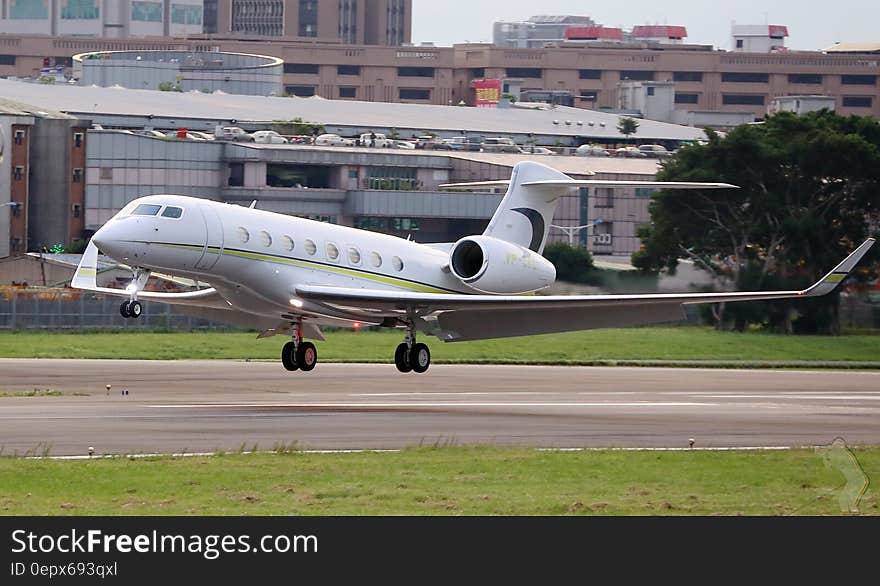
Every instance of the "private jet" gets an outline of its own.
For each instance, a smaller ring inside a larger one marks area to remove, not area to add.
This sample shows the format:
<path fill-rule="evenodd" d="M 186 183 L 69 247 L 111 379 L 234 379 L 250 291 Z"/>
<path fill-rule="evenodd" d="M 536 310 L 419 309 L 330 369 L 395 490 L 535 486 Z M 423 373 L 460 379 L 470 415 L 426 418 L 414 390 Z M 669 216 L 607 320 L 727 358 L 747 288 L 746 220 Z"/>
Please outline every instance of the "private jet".
<path fill-rule="evenodd" d="M 152 195 L 131 202 L 94 234 L 71 283 L 76 288 L 124 298 L 119 311 L 125 318 L 138 319 L 143 313 L 142 301 L 154 301 L 196 308 L 206 317 L 259 330 L 262 337 L 290 335 L 291 341 L 284 345 L 280 362 L 289 371 L 313 371 L 319 355 L 311 340 L 323 341 L 322 326 L 398 328 L 406 335 L 393 356 L 400 372 L 426 373 L 432 360 L 429 347 L 418 339 L 419 334 L 435 336 L 446 343 L 672 322 L 683 318 L 683 305 L 815 297 L 833 292 L 874 244 L 873 238 L 863 243 L 853 254 L 814 286 L 802 291 L 566 296 L 533 295 L 554 284 L 557 270 L 542 256 L 558 201 L 573 188 L 735 189 L 724 183 L 680 183 L 577 180 L 535 161 L 516 164 L 509 181 L 456 184 L 443 187 L 462 189 L 508 188 L 506 194 L 483 235 L 468 236 L 453 244 L 431 244 L 224 203 L 174 195 Z M 132 280 L 125 289 L 97 286 L 99 251 L 132 269 Z M 151 292 L 143 289 L 152 274 L 168 274 L 207 284 L 208 288 L 180 293 Z"/>

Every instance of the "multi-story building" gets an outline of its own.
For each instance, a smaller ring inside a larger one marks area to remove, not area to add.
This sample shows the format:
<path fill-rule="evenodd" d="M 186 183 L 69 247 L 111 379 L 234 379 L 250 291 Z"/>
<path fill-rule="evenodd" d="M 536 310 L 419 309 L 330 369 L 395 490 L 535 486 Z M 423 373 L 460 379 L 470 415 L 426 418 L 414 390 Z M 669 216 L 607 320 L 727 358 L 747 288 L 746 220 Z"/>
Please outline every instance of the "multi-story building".
<path fill-rule="evenodd" d="M 493 43 L 499 47 L 510 48 L 540 48 L 549 42 L 557 42 L 566 40 L 565 31 L 572 27 L 594 27 L 596 23 L 590 17 L 566 15 L 568 16 L 534 16 L 526 21 L 512 22 L 496 22 L 493 26 Z"/>
<path fill-rule="evenodd" d="M 412 0 L 205 0 L 205 34 L 229 36 L 298 37 L 340 42 L 346 44 L 399 46 L 410 42 L 412 33 Z"/>
<path fill-rule="evenodd" d="M 3 0 L 0 15 L 0 33 L 115 38 L 158 36 L 183 36 L 203 33 L 203 0 Z"/>
<path fill-rule="evenodd" d="M 432 104 L 474 103 L 474 79 L 502 79 L 508 88 L 571 93 L 576 107 L 617 109 L 619 102 L 618 86 L 621 81 L 673 81 L 675 109 L 687 112 L 713 111 L 748 113 L 762 119 L 774 97 L 790 95 L 825 95 L 835 97 L 838 113 L 880 116 L 880 62 L 874 52 L 798 51 L 751 53 L 723 51 L 700 45 L 676 45 L 610 44 L 599 42 L 563 43 L 537 49 L 509 49 L 487 44 L 465 44 L 452 47 L 408 47 L 349 45 L 300 40 L 272 43 L 265 38 L 241 39 L 107 39 L 8 35 L 0 36 L 0 76 L 36 76 L 45 64 L 69 61 L 72 55 L 88 51 L 123 50 L 153 50 L 219 51 L 268 55 L 284 60 L 283 82 L 286 93 L 335 99 Z"/>

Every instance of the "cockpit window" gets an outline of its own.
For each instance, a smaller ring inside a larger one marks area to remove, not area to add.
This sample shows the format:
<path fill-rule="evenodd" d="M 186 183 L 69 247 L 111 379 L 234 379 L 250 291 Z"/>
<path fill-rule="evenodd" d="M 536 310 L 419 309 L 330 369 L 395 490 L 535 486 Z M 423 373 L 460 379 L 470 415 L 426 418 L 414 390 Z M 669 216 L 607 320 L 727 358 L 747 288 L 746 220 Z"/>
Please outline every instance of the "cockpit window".
<path fill-rule="evenodd" d="M 162 217 L 174 219 L 178 219 L 182 217 L 183 213 L 183 209 L 178 207 L 172 207 L 170 206 L 165 208 L 165 209 L 162 213 Z"/>
<path fill-rule="evenodd" d="M 162 206 L 161 205 L 147 204 L 141 204 L 136 207 L 132 213 L 132 215 L 139 216 L 157 216 Z"/>

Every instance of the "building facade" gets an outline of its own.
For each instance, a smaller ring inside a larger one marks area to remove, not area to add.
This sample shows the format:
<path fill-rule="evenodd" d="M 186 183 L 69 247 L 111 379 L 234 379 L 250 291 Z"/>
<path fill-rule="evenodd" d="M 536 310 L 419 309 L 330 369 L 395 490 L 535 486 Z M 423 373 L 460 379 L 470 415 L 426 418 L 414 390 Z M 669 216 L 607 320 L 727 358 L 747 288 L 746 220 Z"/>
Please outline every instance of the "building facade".
<path fill-rule="evenodd" d="M 523 90 L 569 92 L 576 106 L 587 108 L 617 108 L 620 81 L 671 81 L 675 84 L 674 108 L 683 111 L 715 111 L 752 114 L 753 119 L 764 117 L 774 97 L 790 95 L 825 95 L 835 97 L 839 113 L 880 116 L 880 61 L 876 54 L 805 52 L 749 53 L 718 51 L 706 46 L 680 45 L 657 45 L 647 49 L 640 45 L 593 43 L 567 43 L 539 49 L 507 49 L 488 44 L 457 45 L 453 47 L 406 47 L 329 44 L 303 40 L 272 44 L 264 40 L 100 39 L 5 35 L 0 38 L 0 76 L 36 76 L 45 64 L 69 61 L 72 55 L 86 51 L 151 50 L 219 51 L 268 55 L 284 60 L 284 92 L 302 96 L 318 95 L 330 99 L 433 104 L 474 103 L 474 79 L 503 79 L 508 87 L 515 84 Z"/>
<path fill-rule="evenodd" d="M 526 21 L 512 22 L 497 22 L 493 24 L 493 43 L 497 46 L 507 48 L 542 48 L 546 43 L 564 41 L 566 37 L 566 31 L 572 27 L 594 27 L 596 23 L 588 16 L 535 16 Z"/>
<path fill-rule="evenodd" d="M 112 38 L 159 36 L 184 36 L 203 33 L 203 0 L 3 0 L 0 15 L 0 33 Z"/>

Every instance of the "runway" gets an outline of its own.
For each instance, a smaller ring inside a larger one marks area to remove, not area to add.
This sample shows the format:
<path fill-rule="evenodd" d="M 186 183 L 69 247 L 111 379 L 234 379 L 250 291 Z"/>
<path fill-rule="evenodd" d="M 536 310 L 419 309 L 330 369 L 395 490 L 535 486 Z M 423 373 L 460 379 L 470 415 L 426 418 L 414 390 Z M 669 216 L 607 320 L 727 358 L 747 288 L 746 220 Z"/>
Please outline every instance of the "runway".
<path fill-rule="evenodd" d="M 567 448 L 590 447 L 687 447 L 691 437 L 698 447 L 772 447 L 828 444 L 840 436 L 851 445 L 880 445 L 880 373 L 743 371 L 677 369 L 472 366 L 434 366 L 427 375 L 401 375 L 390 365 L 320 365 L 313 374 L 287 373 L 279 364 L 232 362 L 159 362 L 0 360 L 0 448 L 7 454 L 41 451 L 38 446 L 51 446 L 51 455 L 83 455 L 92 445 L 98 454 L 173 453 L 257 448 L 270 451 L 277 441 L 317 450 L 392 449 L 415 446 L 488 444 Z M 65 396 L 9 397 L 36 389 L 59 391 Z"/>

